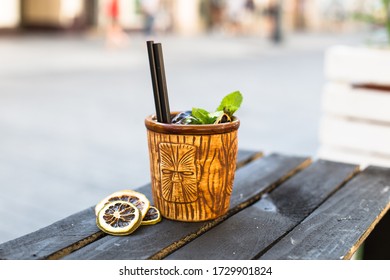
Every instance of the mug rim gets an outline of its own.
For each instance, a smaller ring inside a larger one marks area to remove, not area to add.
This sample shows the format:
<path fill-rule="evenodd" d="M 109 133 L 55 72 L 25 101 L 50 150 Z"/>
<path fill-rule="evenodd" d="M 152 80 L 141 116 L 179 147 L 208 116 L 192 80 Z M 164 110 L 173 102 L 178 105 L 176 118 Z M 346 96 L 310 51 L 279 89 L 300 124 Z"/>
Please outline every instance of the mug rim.
<path fill-rule="evenodd" d="M 228 133 L 239 129 L 240 121 L 237 117 L 233 116 L 233 120 L 232 122 L 217 124 L 211 124 L 189 125 L 173 124 L 161 123 L 157 122 L 156 115 L 153 114 L 146 117 L 145 121 L 145 125 L 147 129 L 155 132 L 167 134 L 192 135 L 204 135 L 221 134 Z M 181 112 L 171 112 L 171 114 L 175 115 Z"/>

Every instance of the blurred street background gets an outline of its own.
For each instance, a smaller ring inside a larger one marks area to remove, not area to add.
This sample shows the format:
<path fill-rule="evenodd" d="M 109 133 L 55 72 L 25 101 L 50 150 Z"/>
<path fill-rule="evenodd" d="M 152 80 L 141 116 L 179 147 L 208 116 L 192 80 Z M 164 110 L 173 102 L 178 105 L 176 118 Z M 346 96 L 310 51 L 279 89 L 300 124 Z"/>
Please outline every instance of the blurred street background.
<path fill-rule="evenodd" d="M 21 236 L 95 204 L 105 196 L 117 190 L 137 188 L 149 181 L 149 167 L 144 118 L 154 112 L 153 96 L 145 41 L 151 39 L 163 43 L 164 56 L 171 110 L 190 110 L 193 106 L 214 110 L 224 95 L 236 90 L 243 92 L 244 102 L 237 115 L 241 120 L 239 148 L 315 157 L 318 149 L 318 133 L 321 110 L 321 92 L 324 81 L 323 68 L 324 51 L 331 45 L 363 43 L 366 37 L 366 27 L 350 19 L 350 13 L 363 6 L 365 1 L 307 0 L 259 1 L 221 0 L 163 0 L 159 1 L 125 0 L 0 0 L 0 242 Z"/>

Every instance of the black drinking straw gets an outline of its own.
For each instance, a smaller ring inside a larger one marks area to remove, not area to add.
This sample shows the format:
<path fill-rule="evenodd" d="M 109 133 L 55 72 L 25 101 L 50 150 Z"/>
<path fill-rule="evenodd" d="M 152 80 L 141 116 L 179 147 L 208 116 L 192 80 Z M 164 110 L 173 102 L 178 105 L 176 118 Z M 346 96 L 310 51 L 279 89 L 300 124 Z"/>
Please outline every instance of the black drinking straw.
<path fill-rule="evenodd" d="M 169 123 L 171 122 L 168 96 L 166 79 L 165 72 L 163 56 L 161 43 L 154 43 L 153 46 L 154 59 L 156 67 L 157 80 L 158 86 L 159 98 L 161 106 L 161 110 L 162 120 L 163 123 Z"/>
<path fill-rule="evenodd" d="M 154 54 L 153 49 L 153 41 L 147 41 L 147 47 L 149 60 L 151 76 L 153 88 L 154 97 L 156 113 L 157 121 L 159 122 L 163 122 L 161 107 L 160 97 L 157 78 L 156 67 Z"/>

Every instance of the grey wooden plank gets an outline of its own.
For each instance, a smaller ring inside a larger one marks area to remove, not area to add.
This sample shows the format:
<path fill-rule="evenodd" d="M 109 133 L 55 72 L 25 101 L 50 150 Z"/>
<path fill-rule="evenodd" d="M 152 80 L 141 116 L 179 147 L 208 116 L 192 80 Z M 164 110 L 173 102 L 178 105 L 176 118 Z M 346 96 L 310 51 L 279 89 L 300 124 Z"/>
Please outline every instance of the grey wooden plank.
<path fill-rule="evenodd" d="M 239 150 L 237 156 L 237 168 L 239 168 L 254 160 L 263 156 L 263 153 L 261 152 L 256 152 L 249 150 Z"/>
<path fill-rule="evenodd" d="M 278 187 L 272 192 L 263 197 L 256 203 L 236 214 L 187 245 L 169 255 L 166 259 L 252 259 L 265 250 L 305 218 L 345 182 L 351 178 L 358 170 L 356 166 L 319 160 Z"/>
<path fill-rule="evenodd" d="M 39 230 L 16 239 L 0 244 L 0 259 L 53 259 L 58 258 L 68 254 L 106 235 L 97 228 L 95 218 L 93 206 L 83 211 L 77 213 Z M 241 166 L 262 155 L 261 152 L 239 151 L 237 161 L 237 166 Z M 151 200 L 151 186 L 148 184 L 138 189 L 138 190 L 146 195 Z"/>
<path fill-rule="evenodd" d="M 40 259 L 48 256 L 70 244 L 74 244 L 74 246 L 83 246 L 83 244 L 90 242 L 102 236 L 102 232 L 100 232 L 96 225 L 95 220 L 90 218 L 95 215 L 92 207 L 71 216 L 65 219 L 55 223 L 47 227 L 13 240 L 4 243 L 0 245 L 0 259 Z"/>
<path fill-rule="evenodd" d="M 121 237 L 108 236 L 96 241 L 65 257 L 65 259 L 160 259 L 194 239 L 214 226 L 221 222 L 229 216 L 239 211 L 244 207 L 256 200 L 265 192 L 273 188 L 279 183 L 308 165 L 311 161 L 304 158 L 278 155 L 274 154 L 254 161 L 239 169 L 236 173 L 231 202 L 230 212 L 225 216 L 209 222 L 189 223 L 174 221 L 163 219 L 160 223 L 153 226 L 139 228 L 136 232 L 129 236 Z"/>
<path fill-rule="evenodd" d="M 337 192 L 309 216 L 298 226 L 264 254 L 260 259 L 349 259 L 366 238 L 380 220 L 390 208 L 390 169 L 377 167 L 369 167 L 357 176 Z M 389 242 L 390 236 L 387 236 L 387 242 Z"/>

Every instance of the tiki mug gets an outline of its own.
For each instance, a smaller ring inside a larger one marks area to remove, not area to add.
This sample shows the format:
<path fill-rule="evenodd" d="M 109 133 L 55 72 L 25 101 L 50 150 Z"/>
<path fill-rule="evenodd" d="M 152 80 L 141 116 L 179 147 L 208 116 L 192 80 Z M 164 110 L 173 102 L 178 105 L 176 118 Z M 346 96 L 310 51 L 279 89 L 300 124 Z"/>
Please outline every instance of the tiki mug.
<path fill-rule="evenodd" d="M 153 199 L 155 205 L 164 217 L 169 219 L 194 222 L 214 219 L 226 213 L 229 208 L 230 199 L 236 166 L 237 148 L 237 132 L 240 122 L 235 118 L 233 122 L 220 124 L 202 125 L 190 125 L 168 124 L 157 122 L 154 116 L 148 116 L 145 121 L 147 132 L 150 162 L 150 169 Z"/>

